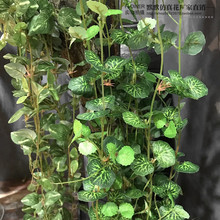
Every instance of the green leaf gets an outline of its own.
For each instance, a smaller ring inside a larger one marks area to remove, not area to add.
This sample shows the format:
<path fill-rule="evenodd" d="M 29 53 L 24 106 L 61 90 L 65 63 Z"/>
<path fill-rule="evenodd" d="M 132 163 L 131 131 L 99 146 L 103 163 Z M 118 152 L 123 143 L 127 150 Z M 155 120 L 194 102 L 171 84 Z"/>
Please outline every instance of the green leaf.
<path fill-rule="evenodd" d="M 103 149 L 107 156 L 108 155 L 111 153 L 108 151 L 108 147 L 107 147 L 109 143 L 114 144 L 116 147 L 116 151 L 118 151 L 124 146 L 122 142 L 117 139 L 113 136 L 107 136 L 104 140 L 103 145 Z"/>
<path fill-rule="evenodd" d="M 85 191 L 81 191 L 79 192 L 78 193 L 78 200 L 80 201 L 89 202 L 93 202 L 97 200 L 105 198 L 107 195 L 107 193 L 103 192 L 91 192 Z"/>
<path fill-rule="evenodd" d="M 49 131 L 52 137 L 57 140 L 59 141 L 63 141 L 67 140 L 67 139 L 69 135 L 70 130 L 69 127 L 66 126 L 66 125 L 59 123 L 61 124 L 51 124 L 49 128 Z"/>
<path fill-rule="evenodd" d="M 170 48 L 171 47 L 174 45 L 175 45 L 175 43 L 178 37 L 176 33 L 168 31 L 165 31 L 161 33 L 162 40 L 163 44 L 163 49 L 164 53 L 168 51 Z M 159 54 L 161 54 L 161 51 L 160 44 L 156 44 L 154 48 L 156 53 Z"/>
<path fill-rule="evenodd" d="M 165 117 L 162 113 L 160 113 L 155 115 L 154 114 L 153 119 L 154 123 L 157 128 L 160 129 L 164 127 L 166 125 L 167 121 Z"/>
<path fill-rule="evenodd" d="M 89 8 L 89 9 L 98 14 L 101 16 L 105 16 L 105 15 L 108 11 L 108 10 L 107 6 L 99 2 L 93 1 L 87 1 L 87 5 Z"/>
<path fill-rule="evenodd" d="M 135 189 L 130 189 L 132 190 L 127 191 L 125 195 L 127 195 L 125 196 L 131 199 L 137 199 L 142 197 L 145 196 L 145 192 L 141 191 L 143 190 Z"/>
<path fill-rule="evenodd" d="M 111 217 L 117 214 L 118 212 L 118 206 L 113 202 L 106 202 L 108 203 L 104 204 L 101 210 L 101 211 L 104 216 Z"/>
<path fill-rule="evenodd" d="M 79 151 L 81 154 L 86 156 L 96 152 L 97 150 L 96 146 L 88 141 L 84 141 L 86 142 L 81 142 L 79 145 Z"/>
<path fill-rule="evenodd" d="M 208 89 L 205 85 L 205 84 L 200 81 L 200 80 L 193 76 L 188 76 L 184 78 L 184 80 L 190 89 L 189 96 L 186 92 L 187 97 L 197 100 L 202 97 L 207 95 L 208 93 Z"/>
<path fill-rule="evenodd" d="M 87 32 L 85 28 L 78 26 L 73 26 L 75 27 L 71 27 L 69 28 L 69 32 L 70 36 L 74 38 L 83 40 L 87 38 Z"/>
<path fill-rule="evenodd" d="M 108 9 L 107 13 L 105 14 L 106 18 L 108 16 L 115 15 L 119 15 L 123 13 L 122 10 L 114 9 Z"/>
<path fill-rule="evenodd" d="M 72 176 L 76 173 L 77 170 L 79 165 L 77 160 L 73 160 L 72 162 L 71 160 L 70 167 L 70 172 Z"/>
<path fill-rule="evenodd" d="M 99 99 L 94 99 L 86 102 L 86 106 L 85 107 L 90 110 L 94 111 L 98 111 L 103 110 L 103 98 L 97 98 Z M 111 95 L 107 96 L 105 96 L 104 99 L 104 104 L 105 108 L 113 109 L 112 108 L 114 107 L 115 101 L 115 97 Z"/>
<path fill-rule="evenodd" d="M 169 144 L 163 141 L 154 141 L 152 145 L 152 148 L 154 156 L 157 160 L 159 165 L 163 168 L 167 168 L 174 165 L 175 163 L 175 151 L 171 148 Z"/>
<path fill-rule="evenodd" d="M 91 131 L 89 127 L 85 125 L 82 125 L 82 136 L 86 138 L 87 138 L 91 135 Z"/>
<path fill-rule="evenodd" d="M 127 44 L 127 41 L 129 37 L 129 35 L 121 30 L 117 29 L 114 29 L 111 34 L 111 37 L 114 43 L 121 44 Z"/>
<path fill-rule="evenodd" d="M 26 73 L 26 70 L 25 66 L 21 65 L 23 64 L 17 63 L 9 63 L 4 66 L 4 67 L 7 73 L 13 78 L 17 79 L 21 79 L 23 78 L 25 73 Z"/>
<path fill-rule="evenodd" d="M 134 160 L 134 154 L 135 154 L 133 149 L 129 146 L 124 146 L 118 153 L 118 154 L 116 159 L 118 163 L 124 166 L 127 166 L 131 164 Z"/>
<path fill-rule="evenodd" d="M 66 163 L 67 159 L 67 156 L 65 155 L 61 157 L 54 157 L 53 159 L 53 163 L 54 163 L 56 167 L 56 171 L 58 172 L 62 172 L 66 171 L 68 167 L 67 167 Z"/>
<path fill-rule="evenodd" d="M 91 95 L 93 93 L 93 89 L 92 85 L 90 85 L 88 81 L 87 81 L 85 76 L 79 76 L 81 77 L 73 78 L 71 79 L 69 83 L 68 87 L 74 94 L 79 95 Z"/>
<path fill-rule="evenodd" d="M 10 124 L 15 122 L 21 118 L 24 114 L 29 115 L 34 112 L 33 111 L 33 110 L 27 107 L 22 107 L 24 108 L 21 108 L 12 115 L 8 122 Z M 25 97 L 27 98 L 26 95 Z"/>
<path fill-rule="evenodd" d="M 144 52 L 146 51 L 141 51 L 137 56 L 135 59 L 135 62 L 139 64 L 143 64 L 144 65 L 149 66 L 150 62 L 151 62 L 151 58 L 148 53 Z"/>
<path fill-rule="evenodd" d="M 89 40 L 96 36 L 99 32 L 100 29 L 98 25 L 93 25 L 87 29 L 87 40 Z"/>
<path fill-rule="evenodd" d="M 51 183 L 49 179 L 45 178 L 41 178 L 38 182 L 43 188 L 45 191 L 49 191 L 53 190 L 54 186 L 53 188 L 54 185 Z"/>
<path fill-rule="evenodd" d="M 83 120 L 89 121 L 99 118 L 103 117 L 109 114 L 111 112 L 108 110 L 104 110 L 102 111 L 96 112 L 92 112 L 80 114 L 77 116 L 78 119 Z"/>
<path fill-rule="evenodd" d="M 119 210 L 119 211 L 123 217 L 130 219 L 132 219 L 132 218 L 134 214 L 134 210 L 133 206 L 129 203 L 122 203 L 121 205 L 120 203 Z"/>
<path fill-rule="evenodd" d="M 82 134 L 82 126 L 83 126 L 81 122 L 79 120 L 75 119 L 74 122 L 73 127 L 74 135 L 75 133 L 74 140 L 75 140 L 81 136 Z"/>
<path fill-rule="evenodd" d="M 46 193 L 45 198 L 45 205 L 44 203 L 45 207 L 53 206 L 51 205 L 55 204 L 61 197 L 61 194 L 59 192 L 55 191 L 50 191 Z"/>
<path fill-rule="evenodd" d="M 109 153 L 110 157 L 110 160 L 111 158 L 114 163 L 116 162 L 116 155 L 117 149 L 116 145 L 112 143 L 108 143 L 107 145 L 107 149 Z"/>
<path fill-rule="evenodd" d="M 153 164 L 149 161 L 148 160 L 146 156 L 142 154 L 138 154 L 140 155 L 135 156 L 135 159 L 131 165 L 131 169 L 133 170 L 135 174 L 141 176 L 145 176 L 154 172 L 154 168 Z"/>
<path fill-rule="evenodd" d="M 142 29 L 144 30 L 139 31 L 135 31 L 130 37 L 127 42 L 128 46 L 132 49 L 136 50 L 145 48 L 147 46 L 148 40 L 148 32 L 146 28 Z"/>
<path fill-rule="evenodd" d="M 190 174 L 195 173 L 199 171 L 199 166 L 195 164 L 191 163 L 193 162 L 188 161 L 184 161 L 183 163 L 175 165 L 175 167 L 174 167 L 177 172 L 185 173 L 189 173 Z"/>
<path fill-rule="evenodd" d="M 165 181 L 165 180 L 160 184 L 162 185 L 157 186 L 153 186 L 153 192 L 162 198 L 166 198 L 170 195 L 169 194 L 175 199 L 178 198 L 179 195 L 182 191 L 180 186 L 172 181 Z"/>
<path fill-rule="evenodd" d="M 104 71 L 105 70 L 103 65 L 102 64 L 98 55 L 91 51 L 87 50 L 85 52 L 85 57 L 86 61 L 90 64 L 96 69 L 100 71 Z"/>
<path fill-rule="evenodd" d="M 159 209 L 159 211 L 164 220 L 180 220 L 189 219 L 190 217 L 188 213 L 184 210 L 182 206 L 178 205 L 176 205 L 172 208 L 173 207 L 169 208 L 171 207 L 161 206 Z"/>
<path fill-rule="evenodd" d="M 29 30 L 28 35 L 31 36 L 38 34 L 49 34 L 54 26 L 54 19 L 51 15 L 51 14 L 46 11 L 43 11 L 39 14 L 34 16 L 31 21 L 29 25 Z"/>
<path fill-rule="evenodd" d="M 21 201 L 24 205 L 29 206 L 31 206 L 37 204 L 39 201 L 39 196 L 38 194 L 34 192 L 34 193 L 29 194 L 24 197 Z"/>
<path fill-rule="evenodd" d="M 76 6 L 76 10 L 77 14 L 81 16 L 82 15 L 81 6 L 81 2 L 82 2 L 82 6 L 84 13 L 87 13 L 88 9 L 87 3 L 86 5 L 87 0 L 83 0 L 81 1 L 79 1 Z"/>
<path fill-rule="evenodd" d="M 123 119 L 125 122 L 125 123 L 130 125 L 136 128 L 146 128 L 147 126 L 139 117 L 139 116 L 132 112 L 124 112 L 123 115 Z"/>
<path fill-rule="evenodd" d="M 193 32 L 191 33 L 186 37 L 184 45 L 182 49 L 183 53 L 185 53 L 191 55 L 195 55 L 201 52 L 206 42 L 206 40 L 204 34 L 200 31 L 196 31 L 198 32 Z"/>
<path fill-rule="evenodd" d="M 122 89 L 127 93 L 133 97 L 136 98 L 145 98 L 149 96 L 151 89 L 151 88 L 150 84 L 148 84 L 144 82 L 139 82 L 141 83 L 133 84 L 123 84 L 123 83 L 118 86 L 117 89 Z"/>
<path fill-rule="evenodd" d="M 36 138 L 36 133 L 33 131 L 29 129 L 20 129 L 20 130 L 12 132 L 11 133 L 11 138 L 14 143 L 18 145 L 28 145 L 33 144 Z"/>
<path fill-rule="evenodd" d="M 62 26 L 66 28 L 73 26 L 79 25 L 81 22 L 79 15 L 77 15 L 76 10 L 72 9 L 74 8 L 66 7 L 64 7 L 59 10 L 58 19 L 58 23 Z"/>
<path fill-rule="evenodd" d="M 123 70 L 124 65 L 128 62 L 128 60 L 117 56 L 112 56 L 108 58 L 107 58 L 104 65 L 105 69 L 109 70 L 110 71 L 106 74 L 105 79 L 114 79 L 118 77 L 119 77 Z"/>
<path fill-rule="evenodd" d="M 165 137 L 170 138 L 175 138 L 177 134 L 177 129 L 176 131 L 175 123 L 172 121 L 170 121 L 168 126 L 164 132 Z"/>

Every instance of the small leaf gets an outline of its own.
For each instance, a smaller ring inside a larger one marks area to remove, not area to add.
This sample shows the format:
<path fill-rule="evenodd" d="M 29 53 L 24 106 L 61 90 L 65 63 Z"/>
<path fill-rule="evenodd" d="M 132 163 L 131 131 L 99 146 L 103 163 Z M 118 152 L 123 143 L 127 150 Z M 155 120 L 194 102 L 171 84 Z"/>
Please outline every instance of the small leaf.
<path fill-rule="evenodd" d="M 20 129 L 20 130 L 12 132 L 11 133 L 11 138 L 14 143 L 18 145 L 26 145 L 28 146 L 33 144 L 36 138 L 36 133 L 33 131 L 29 129 Z"/>
<path fill-rule="evenodd" d="M 112 38 L 114 43 L 121 44 L 127 44 L 127 41 L 129 37 L 129 35 L 121 30 L 117 29 L 114 29 L 111 34 L 111 38 Z"/>
<path fill-rule="evenodd" d="M 107 145 L 107 149 L 109 153 L 110 157 L 115 164 L 116 161 L 116 155 L 117 149 L 116 145 L 112 143 L 108 143 Z"/>
<path fill-rule="evenodd" d="M 8 122 L 10 124 L 15 122 L 21 118 L 22 116 L 26 114 L 27 115 L 31 114 L 32 112 L 33 114 L 33 110 L 27 107 L 22 107 L 24 108 L 21 108 L 12 115 Z M 25 97 L 27 98 L 26 95 Z"/>
<path fill-rule="evenodd" d="M 207 95 L 208 94 L 208 90 L 204 83 L 203 84 L 200 80 L 193 76 L 188 76 L 184 78 L 184 80 L 190 89 L 190 94 L 188 95 L 187 93 L 187 97 L 189 97 L 193 99 L 197 100 L 202 97 Z"/>
<path fill-rule="evenodd" d="M 83 40 L 87 38 L 87 30 L 86 32 L 85 28 L 78 26 L 73 26 L 75 27 L 71 27 L 70 26 L 69 31 L 70 36 L 74 38 Z"/>
<path fill-rule="evenodd" d="M 96 152 L 97 149 L 96 146 L 95 146 L 91 143 L 88 141 L 84 141 L 86 142 L 81 142 L 79 145 L 79 151 L 81 154 L 86 156 Z"/>
<path fill-rule="evenodd" d="M 141 20 L 138 22 L 138 23 L 137 27 L 139 31 L 140 31 L 145 28 L 147 27 L 151 29 L 155 28 L 157 21 L 155 19 L 149 18 L 145 18 Z"/>
<path fill-rule="evenodd" d="M 88 81 L 87 81 L 85 76 L 79 76 L 81 77 L 73 78 L 71 79 L 69 83 L 68 87 L 74 94 L 79 95 L 92 95 L 93 91 L 93 89 L 92 85 L 90 85 Z"/>
<path fill-rule="evenodd" d="M 81 136 L 82 134 L 82 124 L 79 120 L 75 119 L 74 122 L 73 127 L 74 135 L 75 133 L 74 140 L 75 140 Z"/>
<path fill-rule="evenodd" d="M 103 117 L 109 114 L 111 112 L 108 110 L 102 110 L 104 111 L 95 112 L 91 112 L 80 114 L 77 116 L 78 119 L 83 120 L 89 121 L 99 118 Z"/>
<path fill-rule="evenodd" d="M 136 175 L 145 176 L 154 172 L 154 167 L 152 163 L 148 161 L 147 157 L 145 155 L 141 154 L 140 154 L 136 156 L 135 155 L 135 159 L 131 165 L 131 169 L 133 170 Z"/>
<path fill-rule="evenodd" d="M 37 204 L 39 201 L 39 196 L 38 194 L 34 192 L 34 193 L 29 194 L 24 197 L 21 201 L 24 205 L 29 206 L 31 206 Z"/>
<path fill-rule="evenodd" d="M 145 194 L 146 193 L 141 190 L 137 189 L 132 189 L 126 192 L 126 197 L 127 197 L 131 199 L 137 199 L 143 197 Z"/>
<path fill-rule="evenodd" d="M 198 172 L 199 170 L 199 166 L 195 164 L 193 164 L 193 163 L 189 161 L 186 161 L 180 164 L 174 166 L 176 167 L 174 167 L 177 172 L 185 173 L 189 173 L 189 174 Z"/>
<path fill-rule="evenodd" d="M 105 109 L 106 108 L 112 109 L 114 107 L 115 101 L 115 97 L 111 95 L 109 96 L 105 96 L 104 99 L 104 105 L 103 107 L 103 98 L 94 99 L 86 102 L 86 106 L 85 107 L 90 110 L 94 111 L 98 111 L 103 110 L 104 107 L 105 105 Z"/>
<path fill-rule="evenodd" d="M 131 164 L 134 160 L 134 150 L 129 146 L 124 146 L 118 153 L 118 154 L 116 159 L 118 163 L 124 166 L 127 166 Z"/>
<path fill-rule="evenodd" d="M 105 198 L 107 195 L 107 193 L 101 192 L 91 192 L 85 191 L 81 191 L 79 192 L 78 193 L 78 200 L 80 201 L 89 202 L 93 202 L 97 200 Z"/>
<path fill-rule="evenodd" d="M 205 46 L 206 40 L 204 34 L 200 31 L 196 32 L 193 32 L 188 35 L 185 41 L 184 45 L 182 49 L 183 53 L 185 53 L 191 55 L 195 55 L 199 53 L 200 53 L 203 48 L 204 44 Z"/>
<path fill-rule="evenodd" d="M 171 138 L 175 138 L 177 134 L 177 131 L 175 125 L 173 121 L 171 121 L 170 120 L 169 125 L 164 132 L 165 137 Z"/>
<path fill-rule="evenodd" d="M 109 9 L 105 15 L 107 17 L 108 16 L 115 15 L 119 15 L 123 13 L 122 10 L 114 9 Z"/>
<path fill-rule="evenodd" d="M 87 38 L 86 36 L 87 40 L 93 39 L 91 38 L 95 37 L 99 32 L 99 28 L 100 29 L 98 25 L 94 25 L 90 27 L 87 29 Z"/>
<path fill-rule="evenodd" d="M 118 206 L 113 202 L 106 202 L 108 203 L 104 204 L 101 210 L 102 214 L 107 217 L 111 217 L 117 214 L 118 212 Z"/>
<path fill-rule="evenodd" d="M 173 149 L 171 148 L 169 144 L 163 141 L 154 141 L 152 145 L 152 149 L 155 157 L 157 160 L 159 164 L 162 168 L 167 168 L 174 165 L 175 163 L 175 153 Z"/>
<path fill-rule="evenodd" d="M 46 193 L 45 198 L 45 204 L 43 204 L 47 207 L 51 206 L 57 202 L 61 197 L 61 194 L 58 192 L 54 191 L 50 191 Z"/>
<path fill-rule="evenodd" d="M 125 123 L 130 125 L 136 128 L 146 128 L 147 126 L 135 113 L 131 112 L 124 112 L 123 115 L 123 119 L 125 122 Z"/>
<path fill-rule="evenodd" d="M 82 15 L 81 6 L 81 2 L 82 2 L 82 6 L 84 13 L 87 13 L 88 9 L 87 3 L 86 5 L 87 0 L 83 0 L 81 1 L 79 1 L 76 6 L 76 10 L 77 14 L 81 16 Z"/>
<path fill-rule="evenodd" d="M 184 210 L 182 206 L 178 205 L 176 205 L 172 208 L 173 207 L 169 208 L 171 207 L 161 206 L 159 209 L 159 213 L 160 211 L 161 216 L 165 216 L 162 218 L 165 220 L 180 220 L 189 219 L 190 217 L 188 213 Z"/>
<path fill-rule="evenodd" d="M 87 5 L 89 8 L 89 9 L 98 14 L 101 16 L 105 16 L 105 15 L 108 11 L 108 10 L 107 6 L 99 2 L 93 1 L 87 1 Z"/>
<path fill-rule="evenodd" d="M 49 128 L 49 131 L 52 137 L 57 140 L 60 141 L 64 141 L 68 138 L 70 130 L 69 127 L 65 126 L 67 125 L 61 124 L 51 124 Z"/>
<path fill-rule="evenodd" d="M 130 219 L 132 219 L 132 218 L 134 214 L 134 210 L 133 206 L 129 203 L 122 203 L 121 205 L 120 203 L 119 210 L 119 211 L 123 217 Z"/>
<path fill-rule="evenodd" d="M 17 63 L 9 63 L 4 66 L 4 67 L 7 73 L 13 78 L 17 79 L 21 79 L 23 78 L 25 73 L 26 73 L 26 70 L 25 66 L 21 65 L 23 64 Z"/>
<path fill-rule="evenodd" d="M 104 66 L 102 64 L 100 59 L 98 55 L 91 51 L 87 50 L 85 52 L 85 58 L 87 62 L 93 66 L 94 66 L 94 68 L 100 71 L 103 71 L 104 70 Z"/>
<path fill-rule="evenodd" d="M 70 167 L 70 172 L 72 176 L 75 174 L 78 168 L 78 164 L 79 165 L 77 160 L 73 160 L 72 162 L 71 160 Z"/>
<path fill-rule="evenodd" d="M 165 126 L 167 121 L 165 117 L 162 113 L 158 113 L 160 114 L 157 114 L 153 116 L 153 120 L 155 124 L 155 126 L 159 129 L 163 128 Z"/>

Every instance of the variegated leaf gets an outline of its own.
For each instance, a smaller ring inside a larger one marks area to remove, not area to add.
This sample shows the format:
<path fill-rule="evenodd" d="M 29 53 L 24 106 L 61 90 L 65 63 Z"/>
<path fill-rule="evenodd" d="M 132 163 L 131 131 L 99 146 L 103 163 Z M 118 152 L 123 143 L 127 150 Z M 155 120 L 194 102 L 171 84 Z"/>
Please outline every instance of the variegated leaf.
<path fill-rule="evenodd" d="M 78 193 L 78 197 L 79 201 L 89 202 L 93 202 L 97 200 L 105 198 L 107 195 L 107 193 L 103 192 L 91 192 L 85 191 L 81 191 L 79 192 Z"/>
<path fill-rule="evenodd" d="M 111 34 L 111 38 L 112 38 L 114 43 L 121 44 L 127 44 L 127 41 L 129 37 L 129 35 L 123 31 L 118 29 L 114 29 L 116 30 L 113 30 Z"/>
<path fill-rule="evenodd" d="M 103 117 L 109 114 L 111 112 L 108 110 L 102 110 L 104 111 L 95 112 L 91 112 L 80 114 L 77 116 L 78 119 L 83 120 L 89 121 L 99 118 Z"/>
<path fill-rule="evenodd" d="M 178 172 L 185 173 L 189 173 L 189 174 L 198 172 L 199 170 L 199 166 L 195 164 L 193 164 L 193 163 L 189 161 L 186 161 L 177 165 L 175 165 L 175 170 Z"/>

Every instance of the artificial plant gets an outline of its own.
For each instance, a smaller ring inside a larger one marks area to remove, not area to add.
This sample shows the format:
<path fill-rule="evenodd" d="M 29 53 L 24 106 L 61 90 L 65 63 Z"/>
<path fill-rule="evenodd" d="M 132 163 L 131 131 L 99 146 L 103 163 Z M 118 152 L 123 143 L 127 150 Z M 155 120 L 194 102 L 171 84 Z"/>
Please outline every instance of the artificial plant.
<path fill-rule="evenodd" d="M 127 7 L 136 19 L 131 3 L 138 5 L 138 1 L 123 0 L 119 9 L 117 0 L 114 8 L 109 8 L 104 1 L 74 1 L 74 7 L 61 7 L 56 1 L 32 0 L 1 0 L 1 22 L 3 26 L 3 34 L 1 40 L 1 48 L 9 43 L 18 48 L 18 55 L 7 54 L 5 58 L 11 61 L 4 67 L 12 79 L 12 83 L 15 89 L 14 96 L 18 98 L 17 104 L 23 103 L 23 107 L 10 118 L 9 123 L 13 123 L 24 115 L 25 128 L 11 133 L 12 140 L 22 148 L 25 154 L 29 156 L 32 182 L 28 190 L 33 191 L 22 199 L 25 214 L 24 219 L 70 219 L 77 218 L 77 208 L 87 212 L 90 219 L 141 219 L 154 220 L 189 219 L 189 214 L 179 205 L 174 202 L 183 191 L 176 181 L 178 173 L 196 173 L 200 168 L 191 162 L 180 160 L 184 155 L 180 150 L 181 133 L 187 123 L 187 119 L 182 119 L 183 98 L 199 99 L 207 94 L 207 88 L 201 81 L 193 76 L 181 77 L 181 52 L 196 56 L 201 51 L 205 43 L 205 36 L 200 32 L 190 33 L 182 45 L 181 31 L 183 0 L 179 0 L 180 8 L 179 22 L 172 18 L 180 28 L 178 33 L 167 31 L 165 25 L 160 25 L 157 10 L 156 19 L 144 18 L 137 23 L 137 29 L 125 28 L 124 23 L 134 23 L 121 17 L 123 5 Z M 179 69 L 168 71 L 169 77 L 163 75 L 164 54 L 172 47 L 176 47 L 179 59 Z M 142 51 L 134 58 L 132 51 L 143 48 L 154 49 L 157 54 L 161 54 L 161 65 L 159 73 L 152 73 L 148 68 L 151 59 L 147 53 Z M 130 53 L 130 58 L 123 58 L 117 53 L 119 44 L 128 46 Z M 167 94 L 178 95 L 178 106 L 173 106 Z M 67 74 L 71 78 L 67 84 L 61 83 Z M 168 143 L 170 139 L 176 142 L 175 149 Z"/>

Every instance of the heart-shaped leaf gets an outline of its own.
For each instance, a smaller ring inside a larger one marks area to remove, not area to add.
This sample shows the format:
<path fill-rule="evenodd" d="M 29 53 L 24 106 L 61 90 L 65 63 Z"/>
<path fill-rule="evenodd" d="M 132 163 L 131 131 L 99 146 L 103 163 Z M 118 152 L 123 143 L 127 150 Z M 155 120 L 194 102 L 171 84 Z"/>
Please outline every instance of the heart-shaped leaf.
<path fill-rule="evenodd" d="M 185 173 L 189 173 L 189 174 L 198 172 L 199 170 L 199 166 L 195 164 L 191 163 L 193 162 L 188 161 L 184 161 L 184 162 L 177 165 L 175 165 L 175 170 L 178 172 Z"/>

